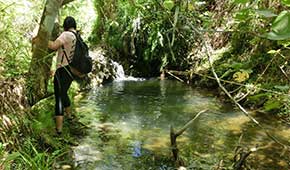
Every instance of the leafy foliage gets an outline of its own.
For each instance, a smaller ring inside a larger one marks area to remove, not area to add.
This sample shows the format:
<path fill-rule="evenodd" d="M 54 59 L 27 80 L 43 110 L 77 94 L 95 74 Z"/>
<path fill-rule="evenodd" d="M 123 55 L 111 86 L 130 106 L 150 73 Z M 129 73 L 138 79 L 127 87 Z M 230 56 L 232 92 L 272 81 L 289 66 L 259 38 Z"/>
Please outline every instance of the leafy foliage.
<path fill-rule="evenodd" d="M 130 68 L 138 72 L 137 74 L 148 76 L 158 74 L 160 69 L 168 68 L 181 69 L 187 65 L 186 59 L 188 52 L 192 46 L 193 42 L 195 36 L 190 28 L 191 25 L 195 25 L 194 11 L 188 12 L 188 4 L 184 2 L 173 3 L 175 1 L 167 0 L 162 3 L 154 0 L 146 1 L 141 0 L 136 2 L 128 1 L 118 1 L 118 3 L 113 5 L 114 7 L 104 4 L 103 11 L 108 11 L 107 8 L 114 8 L 104 15 L 109 17 L 104 19 L 105 31 L 103 41 L 115 48 L 120 52 L 121 56 L 126 56 L 125 58 L 121 59 L 128 70 Z M 97 0 L 98 4 L 101 2 Z"/>
<path fill-rule="evenodd" d="M 28 70 L 31 54 L 31 48 L 29 40 L 31 38 L 32 30 L 37 25 L 35 21 L 36 17 L 40 18 L 40 13 L 36 12 L 41 5 L 42 7 L 42 1 L 31 0 L 27 1 L 18 1 L 14 0 L 10 1 L 6 1 L 0 0 L 0 37 L 1 35 L 0 44 L 0 70 L 1 74 L 7 77 L 14 77 L 23 73 Z"/>

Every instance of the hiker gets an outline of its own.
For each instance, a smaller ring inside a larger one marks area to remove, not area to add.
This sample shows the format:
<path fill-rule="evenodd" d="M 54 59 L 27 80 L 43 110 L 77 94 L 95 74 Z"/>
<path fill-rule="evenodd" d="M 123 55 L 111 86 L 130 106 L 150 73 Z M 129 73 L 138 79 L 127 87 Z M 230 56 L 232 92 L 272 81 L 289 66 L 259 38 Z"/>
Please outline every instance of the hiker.
<path fill-rule="evenodd" d="M 67 93 L 70 86 L 73 80 L 80 82 L 86 78 L 86 75 L 92 71 L 92 59 L 89 55 L 89 49 L 87 45 L 83 40 L 80 35 L 76 30 L 76 22 L 74 18 L 70 16 L 65 18 L 63 25 L 64 30 L 58 38 L 54 41 L 48 41 L 48 48 L 53 50 L 57 50 L 56 68 L 57 69 L 54 75 L 54 83 L 55 105 L 55 110 L 56 130 L 57 134 L 61 134 L 63 124 L 64 112 L 69 119 L 73 118 L 72 117 L 69 97 Z M 40 40 L 36 37 L 32 38 L 32 43 L 35 43 Z"/>
<path fill-rule="evenodd" d="M 74 53 L 76 42 L 76 37 L 73 32 L 77 33 L 76 32 L 76 22 L 74 18 L 70 16 L 65 18 L 63 24 L 64 32 L 62 32 L 60 36 L 54 41 L 49 41 L 48 48 L 53 50 L 57 50 L 57 56 L 56 67 L 57 69 L 54 75 L 54 79 L 53 84 L 54 82 L 55 105 L 55 114 L 56 130 L 57 134 L 61 134 L 62 130 L 64 117 L 64 112 L 68 118 L 71 118 L 71 109 L 70 105 L 71 105 L 69 97 L 67 93 L 70 86 L 75 77 L 70 68 L 68 64 L 70 63 L 67 61 L 72 59 Z"/>

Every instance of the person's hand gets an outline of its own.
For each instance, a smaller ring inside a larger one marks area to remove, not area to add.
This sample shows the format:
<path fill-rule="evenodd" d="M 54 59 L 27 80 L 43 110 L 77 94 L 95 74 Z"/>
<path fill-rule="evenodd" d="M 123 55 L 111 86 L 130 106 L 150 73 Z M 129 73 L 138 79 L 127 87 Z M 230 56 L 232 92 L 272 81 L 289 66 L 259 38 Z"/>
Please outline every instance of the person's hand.
<path fill-rule="evenodd" d="M 54 70 L 50 70 L 50 77 L 54 77 L 55 71 Z"/>
<path fill-rule="evenodd" d="M 38 42 L 39 40 L 38 36 L 36 36 L 32 38 L 32 44 L 34 44 Z"/>

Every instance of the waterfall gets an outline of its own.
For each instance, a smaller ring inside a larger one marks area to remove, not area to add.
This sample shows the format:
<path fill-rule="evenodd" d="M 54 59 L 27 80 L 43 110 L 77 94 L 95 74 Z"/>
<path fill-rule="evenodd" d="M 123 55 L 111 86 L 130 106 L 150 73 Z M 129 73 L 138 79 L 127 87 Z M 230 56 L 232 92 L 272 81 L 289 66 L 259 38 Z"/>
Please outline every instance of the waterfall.
<path fill-rule="evenodd" d="M 113 64 L 116 72 L 115 79 L 116 80 L 124 80 L 126 77 L 124 71 L 123 66 L 118 63 L 114 61 L 112 62 Z"/>
<path fill-rule="evenodd" d="M 112 63 L 114 66 L 114 70 L 115 68 L 116 73 L 114 81 L 142 81 L 146 79 L 143 78 L 137 78 L 130 76 L 126 76 L 124 71 L 123 66 L 118 63 L 114 61 Z"/>

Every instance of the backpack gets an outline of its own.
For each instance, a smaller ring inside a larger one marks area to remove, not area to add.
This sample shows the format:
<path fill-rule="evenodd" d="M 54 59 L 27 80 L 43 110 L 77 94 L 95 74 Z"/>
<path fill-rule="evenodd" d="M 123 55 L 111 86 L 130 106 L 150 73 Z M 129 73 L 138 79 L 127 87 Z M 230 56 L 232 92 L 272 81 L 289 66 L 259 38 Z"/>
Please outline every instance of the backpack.
<path fill-rule="evenodd" d="M 87 44 L 85 43 L 79 34 L 72 31 L 69 32 L 72 32 L 76 37 L 76 41 L 74 54 L 71 60 L 68 60 L 68 59 L 67 55 L 64 50 L 64 53 L 69 63 L 70 68 L 73 73 L 76 71 L 79 73 L 75 74 L 80 77 L 82 77 L 86 74 L 92 71 L 92 59 L 89 55 L 88 48 Z"/>

